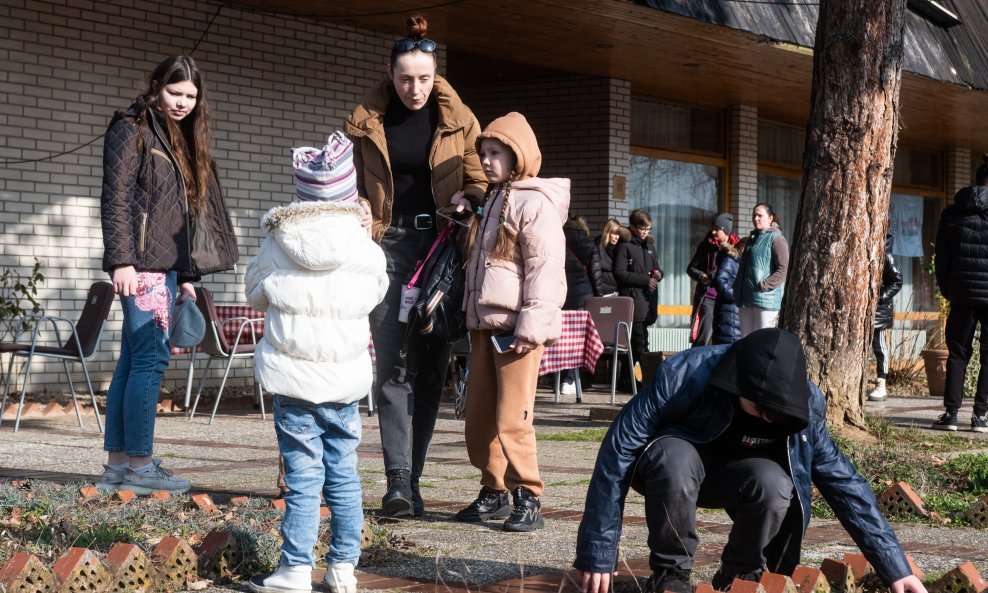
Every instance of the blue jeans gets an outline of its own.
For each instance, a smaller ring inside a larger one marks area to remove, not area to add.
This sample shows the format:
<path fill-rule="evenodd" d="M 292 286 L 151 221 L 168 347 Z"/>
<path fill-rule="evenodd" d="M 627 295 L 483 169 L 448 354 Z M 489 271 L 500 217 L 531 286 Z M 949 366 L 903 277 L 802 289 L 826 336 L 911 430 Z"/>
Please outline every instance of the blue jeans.
<path fill-rule="evenodd" d="M 361 486 L 357 469 L 357 448 L 360 442 L 362 426 L 357 404 L 316 404 L 302 400 L 278 395 L 274 401 L 275 426 L 285 469 L 285 482 L 290 491 L 285 497 L 286 509 L 281 528 L 283 540 L 281 564 L 287 566 L 314 565 L 313 548 L 317 542 L 319 526 L 320 490 L 331 512 L 331 542 L 326 558 L 328 563 L 345 562 L 356 564 L 359 558 L 363 519 Z"/>
<path fill-rule="evenodd" d="M 160 384 L 170 359 L 170 348 L 168 330 L 175 302 L 177 273 L 173 272 L 138 272 L 138 288 L 136 296 L 120 297 L 123 314 L 123 322 L 120 354 L 106 398 L 106 424 L 104 438 L 104 450 L 110 452 L 122 452 L 131 457 L 152 456 L 154 428 Z"/>

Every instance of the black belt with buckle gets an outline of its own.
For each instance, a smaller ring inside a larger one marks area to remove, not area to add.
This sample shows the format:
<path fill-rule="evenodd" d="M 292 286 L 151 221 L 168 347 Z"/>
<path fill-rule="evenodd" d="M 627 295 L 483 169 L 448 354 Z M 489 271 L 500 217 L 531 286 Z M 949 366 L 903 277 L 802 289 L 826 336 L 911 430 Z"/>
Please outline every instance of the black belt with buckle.
<path fill-rule="evenodd" d="M 435 226 L 432 214 L 397 214 L 393 215 L 391 225 L 410 229 L 421 230 L 427 230 L 431 229 Z"/>

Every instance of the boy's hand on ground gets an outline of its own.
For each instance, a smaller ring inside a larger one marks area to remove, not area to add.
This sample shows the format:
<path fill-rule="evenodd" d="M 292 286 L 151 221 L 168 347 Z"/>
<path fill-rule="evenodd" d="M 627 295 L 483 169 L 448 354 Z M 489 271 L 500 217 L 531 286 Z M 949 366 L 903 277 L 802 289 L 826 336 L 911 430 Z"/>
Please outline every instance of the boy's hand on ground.
<path fill-rule="evenodd" d="M 593 573 L 585 571 L 580 571 L 582 579 L 581 590 L 584 593 L 607 593 L 610 587 L 610 583 L 612 574 L 607 572 L 599 573 Z M 893 592 L 900 593 L 902 592 Z"/>
<path fill-rule="evenodd" d="M 898 580 L 892 583 L 890 588 L 892 593 L 927 593 L 927 590 L 919 578 L 914 575 L 909 575 Z"/>

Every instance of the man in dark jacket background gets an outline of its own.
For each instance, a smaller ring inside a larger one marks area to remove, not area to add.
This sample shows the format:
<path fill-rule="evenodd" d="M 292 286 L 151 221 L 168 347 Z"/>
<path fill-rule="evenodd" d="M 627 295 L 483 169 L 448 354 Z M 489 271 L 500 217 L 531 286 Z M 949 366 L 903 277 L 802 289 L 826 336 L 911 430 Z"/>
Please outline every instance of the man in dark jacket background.
<path fill-rule="evenodd" d="M 629 215 L 631 240 L 617 244 L 613 262 L 613 271 L 618 284 L 618 291 L 621 296 L 628 296 L 634 299 L 634 314 L 632 327 L 631 344 L 632 355 L 635 362 L 639 362 L 643 353 L 647 351 L 647 328 L 657 320 L 657 297 L 658 283 L 663 279 L 663 273 L 658 261 L 654 239 L 650 234 L 652 227 L 651 216 L 643 209 L 637 209 Z M 627 377 L 630 373 L 622 372 L 620 377 Z"/>
<path fill-rule="evenodd" d="M 882 401 L 886 396 L 886 378 L 889 366 L 889 354 L 884 330 L 893 328 L 894 316 L 894 297 L 901 289 L 903 281 L 902 273 L 896 266 L 892 252 L 894 241 L 891 231 L 885 238 L 885 251 L 881 286 L 875 314 L 872 345 L 876 360 L 876 385 L 868 394 L 868 399 L 872 401 Z"/>
<path fill-rule="evenodd" d="M 820 389 L 807 380 L 805 355 L 798 339 L 788 332 L 772 328 L 759 330 L 731 345 L 692 349 L 680 353 L 662 365 L 653 381 L 624 407 L 600 447 L 578 534 L 575 567 L 582 572 L 582 588 L 585 593 L 606 593 L 617 561 L 624 503 L 630 487 L 644 494 L 652 574 L 645 587 L 645 593 L 692 592 L 692 563 L 698 544 L 695 508 L 724 508 L 735 521 L 711 585 L 725 591 L 736 578 L 756 581 L 765 570 L 790 575 L 799 562 L 802 539 L 810 520 L 811 487 L 815 485 L 883 581 L 896 593 L 927 593 L 920 580 L 912 574 L 897 538 L 879 510 L 870 486 L 832 441 L 825 422 L 826 404 Z"/>
<path fill-rule="evenodd" d="M 946 208 L 941 215 L 935 246 L 935 273 L 940 292 L 951 304 L 946 324 L 945 335 L 948 355 L 944 403 L 945 411 L 932 426 L 938 429 L 956 431 L 958 426 L 958 411 L 962 403 L 964 380 L 968 363 L 973 353 L 972 345 L 977 324 L 981 323 L 981 368 L 978 379 L 970 430 L 977 432 L 988 432 L 988 332 L 985 328 L 988 321 L 988 221 L 988 155 L 984 155 L 984 162 L 976 172 L 976 185 L 963 188 L 955 195 L 954 203 Z"/>

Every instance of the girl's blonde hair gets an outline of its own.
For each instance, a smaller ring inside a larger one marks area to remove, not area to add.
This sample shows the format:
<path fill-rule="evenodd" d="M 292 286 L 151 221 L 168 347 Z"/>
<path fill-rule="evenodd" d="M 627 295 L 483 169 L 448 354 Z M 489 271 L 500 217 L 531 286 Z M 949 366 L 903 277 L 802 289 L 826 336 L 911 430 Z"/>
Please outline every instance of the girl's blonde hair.
<path fill-rule="evenodd" d="M 608 220 L 607 221 L 603 228 L 600 239 L 600 245 L 606 247 L 610 242 L 609 237 L 611 233 L 619 234 L 619 230 L 622 226 L 620 222 L 613 218 Z"/>

